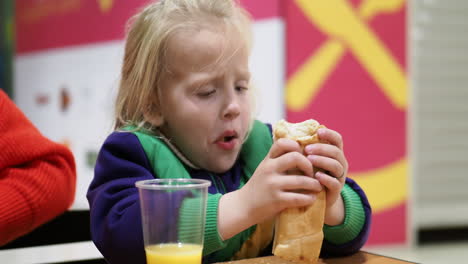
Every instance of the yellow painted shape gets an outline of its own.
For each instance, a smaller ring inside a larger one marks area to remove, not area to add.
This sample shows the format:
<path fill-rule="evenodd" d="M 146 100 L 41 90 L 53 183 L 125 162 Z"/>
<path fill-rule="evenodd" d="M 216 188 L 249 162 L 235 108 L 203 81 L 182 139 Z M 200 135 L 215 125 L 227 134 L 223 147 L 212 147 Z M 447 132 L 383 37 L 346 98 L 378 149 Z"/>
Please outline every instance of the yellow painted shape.
<path fill-rule="evenodd" d="M 328 41 L 316 52 L 315 56 L 311 56 L 294 74 L 288 81 L 286 85 L 286 100 L 290 109 L 298 111 L 302 109 L 316 94 L 323 83 L 327 78 L 331 71 L 335 69 L 339 59 L 341 58 L 345 50 L 343 44 L 338 41 Z"/>
<path fill-rule="evenodd" d="M 406 159 L 402 159 L 390 165 L 367 172 L 350 173 L 348 176 L 355 180 L 365 192 L 372 207 L 373 213 L 377 213 L 391 208 L 402 203 L 407 199 L 408 187 L 407 173 L 408 167 Z"/>
<path fill-rule="evenodd" d="M 404 5 L 406 1 L 407 0 L 365 0 L 359 7 L 358 14 L 365 19 L 368 20 L 372 19 L 375 16 L 382 13 L 391 13 L 396 12 L 401 9 Z"/>
<path fill-rule="evenodd" d="M 406 79 L 398 64 L 394 60 L 383 44 L 367 27 L 354 12 L 348 2 L 341 0 L 315 1 L 305 0 L 295 0 L 311 21 L 324 31 L 335 37 L 329 40 L 294 73 L 288 81 L 286 87 L 286 103 L 291 110 L 300 111 L 313 99 L 323 83 L 344 54 L 344 48 L 341 39 L 350 46 L 351 50 L 371 75 L 382 88 L 385 94 L 397 108 L 405 109 L 406 105 Z M 390 0 L 386 1 L 376 0 L 365 0 L 359 9 L 359 13 L 368 20 L 380 13 L 398 10 L 405 0 Z M 354 35 L 355 29 L 360 34 Z"/>
<path fill-rule="evenodd" d="M 97 1 L 99 5 L 100 10 L 105 13 L 109 12 L 112 8 L 114 3 L 114 0 L 97 0 Z"/>
<path fill-rule="evenodd" d="M 201 264 L 202 254 L 202 246 L 193 244 L 177 244 L 166 244 L 152 245 L 145 248 L 146 255 L 148 264 Z"/>

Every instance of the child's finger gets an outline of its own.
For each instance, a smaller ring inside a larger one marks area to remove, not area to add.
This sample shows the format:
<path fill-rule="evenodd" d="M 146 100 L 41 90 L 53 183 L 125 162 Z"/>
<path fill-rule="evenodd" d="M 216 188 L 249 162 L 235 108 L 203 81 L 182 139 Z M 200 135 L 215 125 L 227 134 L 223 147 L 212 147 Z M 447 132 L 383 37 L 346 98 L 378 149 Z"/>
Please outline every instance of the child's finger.
<path fill-rule="evenodd" d="M 314 155 L 309 155 L 306 159 L 310 160 L 313 166 L 320 168 L 331 173 L 331 176 L 335 176 L 333 177 L 338 178 L 340 177 L 344 174 L 345 170 L 344 166 L 340 162 L 335 159 L 330 158 L 322 156 Z"/>
<path fill-rule="evenodd" d="M 282 192 L 280 198 L 284 208 L 301 207 L 311 205 L 316 199 L 316 195 L 313 193 L 306 193 L 286 192 Z"/>
<path fill-rule="evenodd" d="M 314 143 L 316 144 L 311 144 L 305 147 L 305 153 L 308 155 L 315 155 L 328 157 L 339 161 L 341 164 L 345 164 L 345 160 L 344 156 L 343 151 L 336 146 L 328 144 L 318 143 Z"/>
<path fill-rule="evenodd" d="M 272 158 L 276 158 L 283 155 L 284 154 L 290 152 L 302 152 L 302 150 L 299 144 L 295 141 L 290 139 L 282 138 L 275 141 L 270 150 L 269 155 Z"/>
<path fill-rule="evenodd" d="M 328 142 L 328 143 L 336 146 L 340 149 L 343 149 L 343 140 L 341 134 L 333 130 L 326 128 L 320 128 L 317 132 L 321 141 Z"/>
<path fill-rule="evenodd" d="M 313 171 L 313 167 L 310 161 L 302 154 L 298 152 L 289 152 L 274 160 L 277 167 L 276 170 L 281 173 L 284 173 L 290 170 L 298 169 L 306 175 L 312 177 L 314 172 Z"/>
<path fill-rule="evenodd" d="M 320 192 L 323 188 L 319 181 L 311 177 L 300 175 L 286 175 L 288 176 L 279 177 L 277 180 L 280 185 L 282 190 L 287 191 L 302 190 L 316 192 Z"/>
<path fill-rule="evenodd" d="M 316 176 L 316 178 L 322 185 L 326 187 L 328 192 L 332 195 L 336 195 L 337 193 L 341 192 L 342 185 L 341 178 L 339 179 L 336 178 L 326 174 L 322 172 L 317 172 L 315 176 Z"/>

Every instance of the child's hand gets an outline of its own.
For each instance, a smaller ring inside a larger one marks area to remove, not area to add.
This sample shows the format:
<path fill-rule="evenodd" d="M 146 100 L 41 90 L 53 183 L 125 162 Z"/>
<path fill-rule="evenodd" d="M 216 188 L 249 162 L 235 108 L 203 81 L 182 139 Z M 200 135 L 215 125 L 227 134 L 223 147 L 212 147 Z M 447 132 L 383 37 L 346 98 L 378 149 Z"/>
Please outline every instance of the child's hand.
<path fill-rule="evenodd" d="M 343 141 L 341 136 L 338 132 L 325 128 L 318 129 L 318 134 L 321 141 L 328 142 L 328 144 L 322 143 L 311 144 L 305 147 L 305 154 L 307 157 L 315 167 L 320 168 L 326 172 L 316 172 L 315 176 L 322 185 L 326 187 L 327 191 L 327 199 L 326 197 L 327 210 L 325 216 L 325 223 L 331 225 L 336 225 L 341 223 L 344 219 L 344 206 L 340 194 L 345 182 L 348 169 L 348 164 L 343 151 Z"/>
<path fill-rule="evenodd" d="M 318 180 L 313 178 L 313 168 L 311 162 L 302 153 L 300 145 L 296 142 L 292 140 L 283 138 L 276 141 L 272 146 L 269 153 L 259 165 L 251 178 L 241 190 L 242 196 L 248 205 L 251 216 L 255 218 L 257 223 L 261 222 L 274 216 L 286 208 L 306 206 L 312 204 L 316 198 L 315 194 L 323 189 Z M 286 174 L 288 170 L 296 170 L 299 169 L 297 175 Z M 303 190 L 306 192 L 293 192 L 298 190 Z"/>

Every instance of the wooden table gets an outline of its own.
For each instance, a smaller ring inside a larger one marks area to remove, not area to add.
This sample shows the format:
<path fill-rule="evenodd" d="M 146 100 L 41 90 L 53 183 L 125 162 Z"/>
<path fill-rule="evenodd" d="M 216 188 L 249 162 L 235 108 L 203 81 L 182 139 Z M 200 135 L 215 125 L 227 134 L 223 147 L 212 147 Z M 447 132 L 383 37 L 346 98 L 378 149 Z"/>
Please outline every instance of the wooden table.
<path fill-rule="evenodd" d="M 319 259 L 318 264 L 400 264 L 415 263 L 393 258 L 387 257 L 366 252 L 361 251 L 353 255 L 345 257 L 337 258 Z M 287 261 L 275 256 L 270 256 L 268 257 L 256 258 L 237 261 L 223 262 L 223 264 L 296 264 L 293 262 Z"/>

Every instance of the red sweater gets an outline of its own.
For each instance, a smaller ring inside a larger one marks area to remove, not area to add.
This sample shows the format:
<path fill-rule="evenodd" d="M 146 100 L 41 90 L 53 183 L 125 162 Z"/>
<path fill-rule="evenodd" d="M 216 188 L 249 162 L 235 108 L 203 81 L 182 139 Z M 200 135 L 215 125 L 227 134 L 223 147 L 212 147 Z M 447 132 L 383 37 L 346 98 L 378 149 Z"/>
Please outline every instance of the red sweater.
<path fill-rule="evenodd" d="M 70 151 L 64 146 L 53 142 L 44 137 L 15 105 L 1 89 L 0 92 L 0 246 L 10 241 L 29 232 L 67 210 L 73 202 L 75 193 L 76 175 L 74 159 Z"/>

